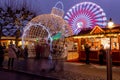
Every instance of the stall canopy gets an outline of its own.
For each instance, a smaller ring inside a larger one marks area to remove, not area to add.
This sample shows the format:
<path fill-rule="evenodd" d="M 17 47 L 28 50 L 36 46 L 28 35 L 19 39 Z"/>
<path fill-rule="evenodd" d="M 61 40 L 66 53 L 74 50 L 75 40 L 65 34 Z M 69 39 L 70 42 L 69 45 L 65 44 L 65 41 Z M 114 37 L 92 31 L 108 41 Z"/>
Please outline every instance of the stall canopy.
<path fill-rule="evenodd" d="M 120 35 L 120 25 L 115 26 L 114 28 L 110 29 L 106 27 L 107 28 L 101 28 L 100 26 L 96 26 L 92 29 L 87 29 L 81 30 L 81 32 L 77 35 L 74 36 L 74 38 L 76 38 L 83 37 L 81 38 L 88 37 L 96 37 L 94 36 L 99 37 L 103 37 L 104 35 L 109 36 L 114 36 L 115 34 L 119 35 L 118 34 Z"/>

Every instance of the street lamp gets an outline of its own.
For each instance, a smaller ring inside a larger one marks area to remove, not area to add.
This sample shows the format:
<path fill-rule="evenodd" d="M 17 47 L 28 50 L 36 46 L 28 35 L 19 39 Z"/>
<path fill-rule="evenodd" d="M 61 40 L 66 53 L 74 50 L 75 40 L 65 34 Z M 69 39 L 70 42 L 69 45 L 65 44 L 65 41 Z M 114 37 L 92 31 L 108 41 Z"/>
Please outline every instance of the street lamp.
<path fill-rule="evenodd" d="M 114 21 L 113 23 L 112 18 L 110 18 L 108 24 L 108 28 L 111 29 L 114 27 Z"/>
<path fill-rule="evenodd" d="M 112 62 L 111 49 L 111 35 L 110 38 L 110 47 L 108 52 L 107 50 L 107 80 L 112 80 Z M 107 25 L 110 30 L 110 34 L 111 34 L 111 30 L 114 26 L 114 21 L 113 23 L 112 19 L 111 17 L 108 23 L 108 25 Z"/>

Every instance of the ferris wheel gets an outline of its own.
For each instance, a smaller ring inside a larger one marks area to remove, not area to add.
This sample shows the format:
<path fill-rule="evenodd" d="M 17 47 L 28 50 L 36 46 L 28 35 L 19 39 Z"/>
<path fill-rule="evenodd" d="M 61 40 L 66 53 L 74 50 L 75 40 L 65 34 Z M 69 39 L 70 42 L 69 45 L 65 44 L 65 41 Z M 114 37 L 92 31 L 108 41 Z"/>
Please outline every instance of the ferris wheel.
<path fill-rule="evenodd" d="M 81 2 L 83 3 L 79 3 L 74 6 L 73 7 L 69 9 L 64 18 L 68 23 L 72 29 L 74 33 L 74 34 L 78 34 L 81 30 L 82 29 L 87 28 L 91 28 L 91 29 L 96 26 L 105 27 L 107 23 L 107 20 L 106 15 L 101 7 L 95 3 L 91 2 Z"/>

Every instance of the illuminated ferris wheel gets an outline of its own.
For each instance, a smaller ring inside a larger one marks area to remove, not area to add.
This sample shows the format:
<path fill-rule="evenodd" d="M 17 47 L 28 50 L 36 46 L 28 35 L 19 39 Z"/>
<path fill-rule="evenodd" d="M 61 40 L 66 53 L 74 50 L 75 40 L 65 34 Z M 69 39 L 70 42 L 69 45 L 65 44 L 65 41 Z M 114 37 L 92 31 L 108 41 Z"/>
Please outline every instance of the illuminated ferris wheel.
<path fill-rule="evenodd" d="M 73 30 L 74 34 L 78 34 L 81 30 L 81 29 L 88 28 L 92 28 L 96 26 L 105 27 L 107 23 L 107 20 L 106 15 L 103 10 L 100 6 L 92 2 L 81 2 L 83 3 L 79 3 L 74 6 L 71 8 L 69 10 L 66 14 L 64 18 L 68 23 Z"/>

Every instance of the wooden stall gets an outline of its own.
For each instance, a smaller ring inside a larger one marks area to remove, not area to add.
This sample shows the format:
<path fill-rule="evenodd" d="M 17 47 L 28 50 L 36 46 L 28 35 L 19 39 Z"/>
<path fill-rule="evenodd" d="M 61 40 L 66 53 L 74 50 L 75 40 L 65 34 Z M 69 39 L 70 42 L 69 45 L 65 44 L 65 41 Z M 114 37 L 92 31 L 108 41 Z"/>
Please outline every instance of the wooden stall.
<path fill-rule="evenodd" d="M 1 37 L 1 44 L 6 46 L 7 49 L 8 47 L 8 46 L 12 40 L 13 44 L 15 44 L 16 40 L 16 38 L 14 37 Z M 21 38 L 19 38 L 18 41 L 18 46 L 21 46 L 22 44 Z"/>
<path fill-rule="evenodd" d="M 79 54 L 78 53 L 79 49 L 78 44 L 79 46 L 79 39 L 75 39 L 72 37 L 68 37 L 70 38 L 66 38 L 66 40 L 68 48 L 67 47 L 68 51 L 68 54 L 67 61 L 78 61 L 79 59 Z"/>
<path fill-rule="evenodd" d="M 99 60 L 99 51 L 101 43 L 103 45 L 105 50 L 110 48 L 111 45 L 111 49 L 112 59 L 113 63 L 120 63 L 120 26 L 117 26 L 111 29 L 105 28 L 101 28 L 98 26 L 97 26 L 93 29 L 86 29 L 81 31 L 78 35 L 73 37 L 75 39 L 79 42 L 76 43 L 79 43 L 77 46 L 78 51 L 77 52 L 79 55 L 78 61 L 85 61 L 85 53 L 84 46 L 86 43 L 90 45 L 88 46 L 91 46 L 90 51 L 90 61 L 93 62 L 98 62 Z M 103 60 L 106 62 L 106 59 Z"/>

